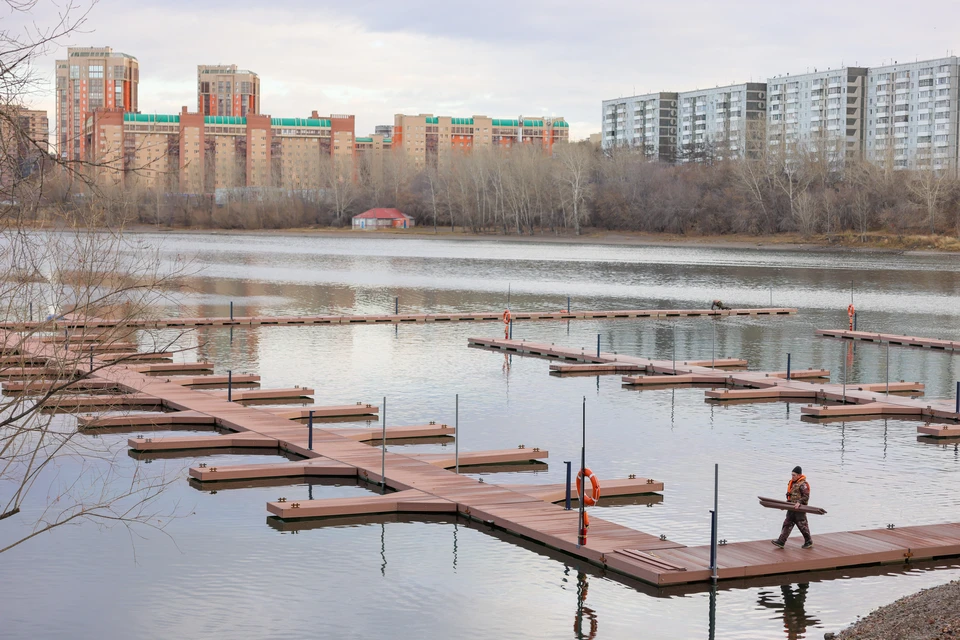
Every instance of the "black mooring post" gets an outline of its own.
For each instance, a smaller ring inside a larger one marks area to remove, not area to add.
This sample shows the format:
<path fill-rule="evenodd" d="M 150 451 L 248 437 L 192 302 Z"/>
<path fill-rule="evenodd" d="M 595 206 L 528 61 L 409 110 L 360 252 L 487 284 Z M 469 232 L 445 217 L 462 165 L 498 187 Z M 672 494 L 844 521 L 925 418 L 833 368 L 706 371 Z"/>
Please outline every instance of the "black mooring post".
<path fill-rule="evenodd" d="M 569 314 L 571 309 L 571 299 L 569 295 L 567 298 L 567 314 Z"/>
<path fill-rule="evenodd" d="M 311 450 L 313 449 L 313 423 L 314 411 L 310 410 L 308 414 L 308 449 Z"/>
<path fill-rule="evenodd" d="M 854 314 L 853 322 L 854 326 L 852 330 L 857 331 L 857 318 L 858 312 L 855 311 Z"/>
<path fill-rule="evenodd" d="M 398 315 L 399 311 L 399 297 L 395 297 L 395 315 Z"/>
<path fill-rule="evenodd" d="M 600 356 L 601 334 L 598 334 L 597 341 L 597 357 L 599 360 Z"/>
<path fill-rule="evenodd" d="M 571 475 L 572 465 L 571 461 L 565 461 L 564 463 L 566 466 L 566 485 L 565 506 L 565 510 L 571 510 Z"/>
<path fill-rule="evenodd" d="M 234 319 L 234 304 L 232 300 L 231 300 L 229 304 L 230 306 L 230 321 L 232 322 Z"/>
<path fill-rule="evenodd" d="M 579 504 L 579 516 L 578 547 L 586 544 L 585 509 L 585 488 L 586 484 L 585 461 L 585 397 L 584 395 L 582 407 L 582 436 L 581 459 L 581 468 L 580 472 L 584 475 L 583 481 L 580 485 L 578 492 Z"/>
<path fill-rule="evenodd" d="M 960 381 L 957 382 L 956 404 L 956 413 L 960 414 Z"/>
<path fill-rule="evenodd" d="M 787 355 L 787 360 L 786 379 L 789 380 L 791 379 L 791 355 L 789 352 Z"/>
<path fill-rule="evenodd" d="M 228 395 L 228 402 L 232 402 L 232 370 L 228 370 L 228 389 L 227 387 Z"/>
<path fill-rule="evenodd" d="M 711 579 L 715 584 L 718 579 L 718 564 L 717 560 L 718 552 L 718 497 L 719 475 L 719 465 L 715 462 L 715 480 L 714 503 L 714 508 L 711 512 Z"/>

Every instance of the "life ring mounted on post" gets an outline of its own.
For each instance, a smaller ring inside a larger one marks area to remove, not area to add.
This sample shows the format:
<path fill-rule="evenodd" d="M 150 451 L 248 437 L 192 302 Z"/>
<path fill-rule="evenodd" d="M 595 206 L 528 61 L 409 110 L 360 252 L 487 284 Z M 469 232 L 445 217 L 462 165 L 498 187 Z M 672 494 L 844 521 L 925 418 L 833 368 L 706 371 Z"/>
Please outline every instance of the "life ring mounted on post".
<path fill-rule="evenodd" d="M 512 318 L 512 313 L 508 310 L 504 310 L 502 317 L 504 325 L 505 336 L 506 340 L 510 338 L 510 326 Z"/>
<path fill-rule="evenodd" d="M 601 489 L 599 481 L 589 468 L 583 468 L 578 474 L 576 479 L 577 493 L 578 498 L 583 493 L 584 504 L 587 506 L 592 506 L 596 505 L 600 497 Z M 590 480 L 592 491 L 591 495 L 582 490 L 581 482 L 584 476 Z"/>
<path fill-rule="evenodd" d="M 853 328 L 855 313 L 855 308 L 853 304 L 849 304 L 847 309 L 849 322 L 849 329 L 852 330 Z"/>

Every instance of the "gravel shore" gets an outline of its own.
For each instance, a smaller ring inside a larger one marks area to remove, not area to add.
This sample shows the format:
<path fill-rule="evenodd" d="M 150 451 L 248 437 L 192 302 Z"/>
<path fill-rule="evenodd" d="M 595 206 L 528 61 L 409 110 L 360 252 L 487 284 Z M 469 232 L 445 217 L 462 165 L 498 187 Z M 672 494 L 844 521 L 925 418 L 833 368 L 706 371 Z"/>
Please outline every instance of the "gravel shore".
<path fill-rule="evenodd" d="M 960 581 L 953 581 L 947 584 L 924 590 L 900 599 L 889 605 L 879 608 L 847 629 L 836 635 L 826 634 L 825 637 L 840 640 L 933 640 L 960 638 Z"/>

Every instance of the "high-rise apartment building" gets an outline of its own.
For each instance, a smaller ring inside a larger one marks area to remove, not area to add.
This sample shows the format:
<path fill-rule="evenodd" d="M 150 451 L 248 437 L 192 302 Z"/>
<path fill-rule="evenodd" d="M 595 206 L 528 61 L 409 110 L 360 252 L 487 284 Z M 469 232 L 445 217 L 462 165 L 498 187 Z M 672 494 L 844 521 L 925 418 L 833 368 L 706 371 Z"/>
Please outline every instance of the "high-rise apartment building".
<path fill-rule="evenodd" d="M 604 148 L 619 147 L 630 147 L 640 149 L 648 158 L 673 163 L 676 153 L 677 135 L 678 93 L 661 92 L 603 101 L 602 108 L 603 125 L 602 136 L 602 144 Z"/>
<path fill-rule="evenodd" d="M 198 113 L 207 116 L 228 116 L 243 117 L 260 114 L 260 80 L 257 74 L 248 70 L 238 69 L 236 65 L 198 65 L 197 74 L 197 95 Z"/>
<path fill-rule="evenodd" d="M 956 177 L 958 169 L 958 103 L 960 83 L 958 79 L 958 57 L 953 57 L 869 68 L 867 75 L 866 156 L 872 163 L 897 169 L 929 168 L 947 171 Z"/>
<path fill-rule="evenodd" d="M 528 145 L 540 149 L 547 155 L 551 155 L 555 144 L 569 141 L 569 125 L 562 117 L 536 118 L 498 119 L 480 115 L 469 117 L 434 116 L 429 114 L 411 115 L 396 114 L 391 147 L 403 150 L 417 167 L 429 166 L 436 167 L 438 163 L 447 161 L 453 152 L 469 152 L 477 148 L 510 147 Z"/>
<path fill-rule="evenodd" d="M 378 135 L 383 136 L 387 138 L 391 138 L 393 134 L 393 125 L 376 125 L 375 128 L 374 135 Z"/>
<path fill-rule="evenodd" d="M 764 145 L 763 128 L 766 118 L 766 83 L 745 83 L 709 89 L 678 93 L 679 114 L 677 124 L 677 159 L 681 162 L 749 157 L 757 155 Z"/>
<path fill-rule="evenodd" d="M 188 194 L 212 193 L 218 189 L 232 189 L 244 187 L 275 187 L 291 190 L 313 190 L 322 188 L 329 176 L 323 173 L 333 160 L 348 179 L 353 173 L 354 143 L 354 116 L 336 115 L 321 117 L 315 112 L 308 118 L 273 118 L 267 115 L 229 116 L 207 116 L 188 112 L 185 106 L 180 113 L 168 115 L 132 113 L 115 109 L 98 111 L 86 122 L 86 144 L 92 177 L 98 184 L 106 186 L 134 186 Z M 382 139 L 379 145 L 372 152 L 385 148 Z"/>
<path fill-rule="evenodd" d="M 49 150 L 49 133 L 47 112 L 42 110 L 32 110 L 15 107 L 5 107 L 0 115 L 0 187 L 6 187 L 30 175 L 39 167 Z"/>
<path fill-rule="evenodd" d="M 867 69 L 860 67 L 843 67 L 835 69 L 795 75 L 778 76 L 767 80 L 767 134 L 768 148 L 792 156 L 807 154 L 823 155 L 830 163 L 858 157 L 862 154 L 866 121 L 865 114 Z"/>
<path fill-rule="evenodd" d="M 56 61 L 56 105 L 57 153 L 62 160 L 80 160 L 86 154 L 84 130 L 88 115 L 99 109 L 115 109 L 123 111 L 138 111 L 139 66 L 136 58 L 127 54 L 115 52 L 109 47 L 68 48 L 67 59 Z"/>

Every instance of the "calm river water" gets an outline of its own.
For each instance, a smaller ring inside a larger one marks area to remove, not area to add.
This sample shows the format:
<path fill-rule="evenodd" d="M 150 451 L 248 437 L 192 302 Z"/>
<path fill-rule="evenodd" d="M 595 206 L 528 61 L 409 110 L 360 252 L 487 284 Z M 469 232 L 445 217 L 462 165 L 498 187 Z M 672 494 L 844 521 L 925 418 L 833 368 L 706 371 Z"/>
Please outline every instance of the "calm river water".
<path fill-rule="evenodd" d="M 160 507 L 179 513 L 164 532 L 72 525 L 34 539 L 0 557 L 0 636 L 21 638 L 86 637 L 377 638 L 818 638 L 903 595 L 960 577 L 953 567 L 875 570 L 797 584 L 719 588 L 712 621 L 710 593 L 657 593 L 503 535 L 457 521 L 396 518 L 281 531 L 266 520 L 265 501 L 370 494 L 362 485 L 325 483 L 199 491 L 186 482 L 186 465 L 279 461 L 277 456 L 220 455 L 145 461 L 122 456 L 123 472 L 178 473 L 183 477 L 162 495 Z M 720 536 L 731 541 L 772 538 L 780 530 L 781 514 L 760 508 L 755 496 L 781 494 L 793 465 L 802 464 L 825 516 L 810 518 L 814 533 L 960 520 L 960 454 L 956 448 L 918 441 L 915 421 L 881 420 L 818 424 L 800 421 L 799 405 L 779 403 L 716 406 L 704 402 L 703 388 L 639 391 L 622 388 L 618 376 L 551 378 L 546 361 L 466 348 L 468 336 L 500 334 L 500 324 L 290 327 L 201 331 L 189 338 L 200 343 L 198 358 L 212 360 L 218 369 L 259 373 L 264 388 L 305 385 L 316 389 L 317 404 L 375 403 L 388 396 L 390 425 L 454 421 L 454 394 L 460 394 L 461 450 L 536 446 L 550 451 L 548 468 L 485 474 L 490 483 L 560 483 L 565 461 L 579 456 L 581 398 L 587 396 L 587 463 L 600 478 L 647 475 L 665 481 L 664 499 L 593 508 L 594 514 L 687 544 L 708 543 L 714 462 L 720 464 Z M 846 359 L 849 381 L 884 381 L 885 348 L 815 338 L 814 329 L 844 326 L 852 289 L 861 329 L 960 339 L 960 261 L 957 256 L 647 247 L 366 238 L 174 234 L 149 237 L 170 253 L 196 256 L 197 290 L 172 303 L 171 313 L 225 315 L 232 299 L 237 314 L 392 313 L 396 296 L 403 312 L 498 310 L 509 304 L 515 310 L 558 310 L 568 301 L 578 309 L 706 307 L 715 297 L 739 306 L 797 306 L 798 316 L 782 318 L 525 322 L 515 324 L 515 337 L 592 348 L 600 334 L 604 350 L 669 359 L 674 348 L 679 359 L 710 358 L 715 325 L 717 354 L 747 358 L 752 369 L 781 370 L 790 352 L 794 368 L 828 368 L 838 382 Z M 890 352 L 890 379 L 923 380 L 929 397 L 951 397 L 960 373 L 960 355 L 894 347 Z M 403 451 L 432 453 L 452 444 L 402 445 Z M 130 434 L 105 434 L 99 443 L 121 445 Z M 27 516 L 41 508 L 45 489 L 38 488 Z"/>

